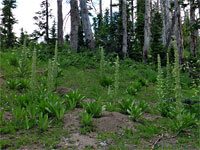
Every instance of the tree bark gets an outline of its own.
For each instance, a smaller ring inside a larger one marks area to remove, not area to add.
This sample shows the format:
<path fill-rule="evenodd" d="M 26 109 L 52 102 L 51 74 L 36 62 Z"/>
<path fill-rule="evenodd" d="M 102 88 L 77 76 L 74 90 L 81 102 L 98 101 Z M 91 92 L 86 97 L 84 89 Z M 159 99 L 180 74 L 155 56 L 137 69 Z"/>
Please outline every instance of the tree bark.
<path fill-rule="evenodd" d="M 71 18 L 71 26 L 70 41 L 70 49 L 77 51 L 78 47 L 78 32 L 80 21 L 79 11 L 78 6 L 78 1 L 76 0 L 72 0 L 70 1 L 71 11 L 70 10 Z"/>
<path fill-rule="evenodd" d="M 166 46 L 169 33 L 169 31 L 171 28 L 172 21 L 171 21 L 172 19 L 172 15 L 170 11 L 170 0 L 161 0 L 160 3 L 161 3 L 161 7 L 162 17 L 163 22 L 162 37 L 163 45 Z M 167 54 L 167 49 L 166 52 Z M 169 44 L 170 46 L 170 43 Z"/>
<path fill-rule="evenodd" d="M 110 15 L 112 21 L 113 12 L 112 9 L 112 0 L 110 0 Z"/>
<path fill-rule="evenodd" d="M 134 0 L 131 0 L 131 14 L 133 26 L 133 33 L 135 29 L 134 15 Z"/>
<path fill-rule="evenodd" d="M 122 19 L 123 33 L 123 39 L 122 52 L 124 53 L 124 57 L 127 57 L 127 10 L 126 6 L 127 4 L 126 0 L 123 0 L 122 3 Z"/>
<path fill-rule="evenodd" d="M 149 48 L 150 36 L 150 1 L 152 0 L 146 0 L 145 3 L 145 20 L 144 35 L 144 42 L 143 53 L 144 63 L 147 63 L 148 57 Z"/>
<path fill-rule="evenodd" d="M 191 30 L 190 41 L 190 48 L 191 56 L 196 57 L 197 46 L 197 42 L 198 30 L 194 29 L 193 30 L 193 26 L 195 23 L 195 12 L 196 6 L 195 8 L 194 0 L 190 0 L 190 24 L 192 28 Z"/>
<path fill-rule="evenodd" d="M 178 0 L 174 0 L 175 16 L 175 33 L 177 45 L 178 51 L 179 60 L 179 64 L 182 64 L 184 61 L 184 54 L 183 39 L 183 34 L 181 24 L 182 26 L 181 18 L 181 14 L 180 7 L 178 3 Z"/>
<path fill-rule="evenodd" d="M 91 50 L 94 50 L 95 48 L 94 37 L 92 32 L 91 25 L 88 14 L 88 10 L 86 2 L 86 0 L 80 0 L 81 14 L 83 26 L 83 32 L 84 30 L 86 40 L 88 44 L 88 48 Z"/>
<path fill-rule="evenodd" d="M 49 5 L 48 0 L 44 1 L 46 2 L 46 25 L 45 29 L 46 35 L 45 39 L 48 44 L 49 42 Z"/>
<path fill-rule="evenodd" d="M 59 46 L 62 46 L 63 44 L 63 20 L 62 5 L 62 0 L 57 0 L 57 6 L 58 10 L 57 8 L 57 13 L 58 17 L 57 15 L 58 21 L 58 30 L 57 28 L 58 32 L 57 30 L 58 34 L 58 42 Z"/>
<path fill-rule="evenodd" d="M 160 10 L 159 3 L 160 5 L 160 0 L 157 0 L 156 6 L 158 11 Z"/>
<path fill-rule="evenodd" d="M 103 16 L 102 9 L 102 0 L 99 0 L 99 6 L 101 18 Z"/>
<path fill-rule="evenodd" d="M 167 32 L 168 32 L 167 37 L 165 48 L 165 51 L 168 52 L 168 49 L 170 45 L 172 38 L 172 34 L 174 30 L 175 20 L 175 15 L 173 15 L 172 19 L 171 28 L 169 28 Z"/>

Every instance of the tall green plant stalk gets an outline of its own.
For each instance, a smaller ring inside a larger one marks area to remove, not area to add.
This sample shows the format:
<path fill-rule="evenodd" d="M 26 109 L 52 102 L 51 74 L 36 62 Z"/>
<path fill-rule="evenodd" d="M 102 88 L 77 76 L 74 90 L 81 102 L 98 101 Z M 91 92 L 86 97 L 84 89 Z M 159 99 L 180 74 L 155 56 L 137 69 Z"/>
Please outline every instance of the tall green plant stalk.
<path fill-rule="evenodd" d="M 35 47 L 34 49 L 33 56 L 32 60 L 33 58 L 32 63 L 32 68 L 31 83 L 31 87 L 33 91 L 35 91 L 37 87 L 36 73 L 36 69 L 37 57 L 37 53 Z"/>
<path fill-rule="evenodd" d="M 105 62 L 104 57 L 104 51 L 102 47 L 100 47 L 101 58 L 100 63 L 100 73 L 101 79 L 103 77 L 104 73 Z"/>
<path fill-rule="evenodd" d="M 180 72 L 179 63 L 178 52 L 177 47 L 174 41 L 174 54 L 175 58 L 174 67 L 174 72 L 173 70 L 175 81 L 175 90 L 174 88 L 175 92 L 175 96 L 177 103 L 177 107 L 181 108 L 182 107 L 181 98 L 181 91 L 180 76 Z"/>
<path fill-rule="evenodd" d="M 119 57 L 117 56 L 115 64 L 115 81 L 114 86 L 115 90 L 115 94 L 117 94 L 119 87 Z"/>
<path fill-rule="evenodd" d="M 18 71 L 21 77 L 22 76 L 26 76 L 24 75 L 28 74 L 29 68 L 28 69 L 27 58 L 27 52 L 26 43 L 26 39 L 25 37 L 22 50 L 21 55 L 21 59 L 20 57 Z"/>
<path fill-rule="evenodd" d="M 53 91 L 55 87 L 54 80 L 54 74 L 53 69 L 52 62 L 53 61 L 49 60 L 48 67 L 48 75 L 47 84 L 48 88 L 47 86 L 48 90 L 48 92 L 52 92 Z"/>
<path fill-rule="evenodd" d="M 57 76 L 58 66 L 58 41 L 56 41 L 55 50 L 54 59 L 53 66 L 54 74 L 54 78 L 58 77 Z"/>
<path fill-rule="evenodd" d="M 157 60 L 158 64 L 157 69 L 158 67 L 157 83 L 157 94 L 160 101 L 162 101 L 163 100 L 165 96 L 163 86 L 164 88 L 163 81 L 163 72 L 161 66 L 161 61 L 160 56 L 158 53 Z"/>
<path fill-rule="evenodd" d="M 171 73 L 171 69 L 169 59 L 169 55 L 167 52 L 167 61 L 166 66 L 167 72 L 166 81 L 165 86 L 166 84 L 166 90 L 165 88 L 166 92 L 166 97 L 168 97 L 169 98 L 172 92 L 172 80 L 173 80 L 170 71 Z"/>
<path fill-rule="evenodd" d="M 21 64 L 25 66 L 26 65 L 27 55 L 26 41 L 27 41 L 25 37 L 23 44 L 23 47 L 21 55 Z"/>

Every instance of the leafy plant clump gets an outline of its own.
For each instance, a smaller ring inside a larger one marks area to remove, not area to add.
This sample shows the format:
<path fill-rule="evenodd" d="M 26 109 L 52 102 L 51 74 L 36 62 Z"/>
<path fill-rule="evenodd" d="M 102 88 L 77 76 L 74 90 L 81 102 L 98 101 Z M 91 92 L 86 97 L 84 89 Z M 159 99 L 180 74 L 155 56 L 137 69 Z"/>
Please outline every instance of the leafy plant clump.
<path fill-rule="evenodd" d="M 67 102 L 67 104 L 70 110 L 71 108 L 71 110 L 74 109 L 76 107 L 80 107 L 81 106 L 81 102 L 85 99 L 85 96 L 81 95 L 79 91 L 77 90 L 75 91 L 69 91 L 66 96 Z"/>
<path fill-rule="evenodd" d="M 82 134 L 86 134 L 86 133 L 91 131 L 93 128 L 93 119 L 92 121 L 93 115 L 88 113 L 86 111 L 82 113 L 83 114 L 79 116 L 80 120 L 80 126 L 82 127 L 81 132 Z"/>
<path fill-rule="evenodd" d="M 145 83 L 145 79 L 143 82 L 142 78 L 140 82 L 140 80 L 136 80 L 132 85 L 131 87 L 127 88 L 126 92 L 130 95 L 136 95 L 136 94 L 142 87 L 142 84 L 143 84 L 147 84 Z M 142 83 L 141 85 L 141 81 Z"/>
<path fill-rule="evenodd" d="M 176 114 L 176 116 L 170 121 L 172 121 L 171 125 L 171 129 L 177 133 L 178 135 L 181 132 L 186 130 L 196 125 L 198 125 L 199 122 L 195 115 L 196 114 L 193 114 L 189 112 L 184 109 L 183 110 L 182 108 L 181 113 Z"/>
<path fill-rule="evenodd" d="M 7 81 L 7 85 L 9 89 L 14 89 L 20 91 L 24 91 L 30 88 L 30 81 L 27 79 L 11 79 Z"/>
<path fill-rule="evenodd" d="M 129 117 L 135 121 L 136 121 L 143 115 L 144 111 L 141 109 L 143 108 L 141 108 L 137 105 L 133 105 L 130 107 L 129 108 L 127 111 L 129 115 Z"/>
<path fill-rule="evenodd" d="M 128 110 L 131 106 L 135 104 L 135 100 L 129 98 L 125 98 L 123 99 L 122 100 L 122 101 L 118 103 L 119 108 L 121 113 L 126 114 L 128 114 Z"/>
<path fill-rule="evenodd" d="M 97 118 L 102 116 L 102 113 L 104 109 L 105 111 L 105 106 L 102 106 L 98 101 L 94 101 L 92 102 L 88 102 L 84 104 L 84 108 L 86 111 L 88 113 L 92 115 L 93 115 L 93 117 Z"/>
<path fill-rule="evenodd" d="M 106 76 L 102 76 L 104 77 L 100 78 L 99 82 L 102 87 L 109 87 L 113 85 L 114 84 L 114 80 L 110 77 Z"/>

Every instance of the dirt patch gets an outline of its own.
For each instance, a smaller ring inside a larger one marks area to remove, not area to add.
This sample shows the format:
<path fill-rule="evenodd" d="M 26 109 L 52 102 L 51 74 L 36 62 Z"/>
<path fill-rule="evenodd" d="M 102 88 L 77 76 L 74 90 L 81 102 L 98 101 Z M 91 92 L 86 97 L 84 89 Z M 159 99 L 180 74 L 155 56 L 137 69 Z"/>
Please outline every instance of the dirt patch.
<path fill-rule="evenodd" d="M 163 118 L 160 116 L 153 116 L 149 113 L 144 113 L 144 118 L 145 120 L 154 121 L 157 119 Z"/>
<path fill-rule="evenodd" d="M 83 135 L 79 133 L 72 133 L 70 136 L 70 138 L 65 138 L 63 139 L 63 143 L 60 145 L 65 145 L 65 148 L 74 148 L 78 150 L 81 150 L 88 147 L 95 149 L 97 149 L 98 142 L 97 142 L 95 137 L 90 136 L 86 135 Z"/>
<path fill-rule="evenodd" d="M 41 68 L 35 72 L 40 75 L 46 74 L 48 70 L 44 68 Z"/>
<path fill-rule="evenodd" d="M 5 111 L 3 116 L 3 120 L 11 120 L 12 116 L 12 113 L 7 111 Z"/>
<path fill-rule="evenodd" d="M 60 95 L 62 97 L 63 97 L 70 91 L 75 91 L 71 88 L 63 87 L 58 87 L 55 92 L 56 93 Z"/>
<path fill-rule="evenodd" d="M 82 113 L 82 110 L 78 108 L 77 108 L 71 112 L 68 113 L 64 115 L 64 128 L 68 129 L 69 130 L 70 128 L 70 132 L 77 131 L 78 129 L 78 133 L 80 128 L 79 121 L 79 113 Z"/>
<path fill-rule="evenodd" d="M 12 116 L 13 117 L 12 113 L 8 111 L 4 111 L 3 117 L 3 120 L 11 120 Z M 0 106 L 0 112 L 2 112 L 3 110 L 2 106 L 1 108 Z"/>
<path fill-rule="evenodd" d="M 3 78 L 4 76 L 0 71 L 0 78 Z"/>
<path fill-rule="evenodd" d="M 62 142 L 58 145 L 61 147 L 68 148 L 74 148 L 78 150 L 85 149 L 83 148 L 89 147 L 95 149 L 103 149 L 108 145 L 103 142 L 105 141 L 98 141 L 97 139 L 98 133 L 99 131 L 107 133 L 112 132 L 117 132 L 119 133 L 123 131 L 126 127 L 131 128 L 134 130 L 133 123 L 129 118 L 128 116 L 121 114 L 117 112 L 112 112 L 104 111 L 103 116 L 100 118 L 93 118 L 95 128 L 95 132 L 91 132 L 86 135 L 80 134 L 79 114 L 83 112 L 83 110 L 79 108 L 80 109 L 76 108 L 76 109 L 69 113 L 64 115 L 64 130 L 68 130 L 70 133 L 70 137 L 68 138 L 63 138 Z M 111 143 L 113 142 L 108 142 Z"/>
<path fill-rule="evenodd" d="M 123 114 L 116 112 L 112 112 L 104 111 L 103 116 L 100 118 L 93 118 L 95 128 L 95 132 L 100 132 L 98 131 L 105 132 L 116 132 L 123 131 L 126 127 L 135 129 L 134 128 L 133 125 L 133 123 L 129 118 L 127 115 L 123 115 Z M 70 129 L 71 132 L 76 131 L 80 129 L 79 118 L 79 114 L 82 113 L 83 110 L 79 108 L 76 108 L 75 110 L 69 113 L 64 115 L 64 128 L 69 129 Z"/>
<path fill-rule="evenodd" d="M 96 131 L 99 132 L 99 131 L 104 132 L 118 132 L 123 131 L 126 127 L 131 128 L 133 128 L 133 130 L 135 130 L 134 127 L 133 126 L 133 122 L 129 119 L 127 115 L 124 115 L 117 112 L 109 112 L 105 111 L 103 117 L 99 118 L 94 118 L 94 124 L 96 127 Z"/>

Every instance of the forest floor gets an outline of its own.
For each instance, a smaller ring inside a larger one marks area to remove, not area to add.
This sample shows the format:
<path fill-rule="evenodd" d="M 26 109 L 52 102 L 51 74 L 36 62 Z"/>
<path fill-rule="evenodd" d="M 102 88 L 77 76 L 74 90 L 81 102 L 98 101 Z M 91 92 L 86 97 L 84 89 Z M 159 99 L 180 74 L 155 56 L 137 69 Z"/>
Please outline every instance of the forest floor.
<path fill-rule="evenodd" d="M 17 127 L 14 121 L 13 113 L 12 109 L 15 104 L 15 97 L 26 93 L 27 91 L 9 87 L 7 83 L 14 79 L 25 79 L 30 80 L 30 74 L 23 77 L 19 77 L 17 71 L 18 66 L 15 62 L 14 58 L 18 58 L 21 56 L 15 51 L 12 52 L 0 52 L 0 109 L 2 113 L 4 111 L 0 125 L 0 149 L 59 149 L 90 150 L 94 149 L 105 150 L 113 150 L 154 149 L 175 150 L 173 149 L 190 150 L 200 149 L 200 128 L 195 126 L 177 134 L 175 134 L 171 128 L 171 119 L 161 116 L 157 109 L 158 97 L 156 93 L 156 76 L 157 74 L 152 67 L 140 63 L 136 63 L 129 66 L 125 66 L 120 69 L 119 91 L 116 95 L 113 88 L 109 89 L 100 85 L 99 80 L 99 69 L 95 68 L 70 66 L 63 67 L 61 63 L 62 75 L 57 80 L 57 87 L 54 93 L 64 99 L 66 94 L 71 90 L 79 90 L 81 94 L 86 97 L 83 101 L 83 103 L 95 101 L 97 98 L 101 104 L 106 106 L 102 116 L 98 118 L 93 118 L 93 126 L 91 131 L 82 134 L 82 128 L 80 124 L 80 116 L 84 109 L 80 107 L 72 110 L 66 110 L 63 121 L 52 121 L 46 131 L 41 131 L 37 125 L 27 130 L 22 127 Z M 118 107 L 118 102 L 122 99 L 127 96 L 126 89 L 132 85 L 138 78 L 142 78 L 146 80 L 147 84 L 141 87 L 133 97 L 137 102 L 144 101 L 149 105 L 149 110 L 143 113 L 142 117 L 136 121 L 132 119 L 127 115 L 121 113 Z M 183 97 L 188 98 L 194 95 L 195 91 L 187 85 L 191 82 L 187 74 L 183 74 L 181 80 L 184 84 L 182 90 Z M 43 82 L 42 79 L 47 76 L 46 74 L 47 63 L 44 61 L 38 61 L 37 70 L 38 82 Z M 111 77 L 115 72 L 112 66 L 111 68 L 106 69 L 107 75 Z M 31 67 L 31 58 L 28 63 Z"/>

